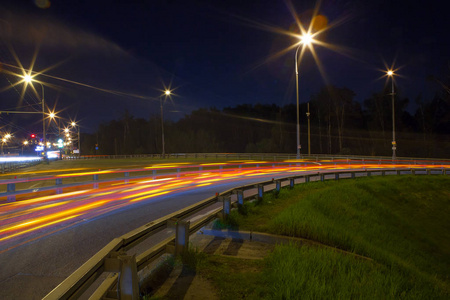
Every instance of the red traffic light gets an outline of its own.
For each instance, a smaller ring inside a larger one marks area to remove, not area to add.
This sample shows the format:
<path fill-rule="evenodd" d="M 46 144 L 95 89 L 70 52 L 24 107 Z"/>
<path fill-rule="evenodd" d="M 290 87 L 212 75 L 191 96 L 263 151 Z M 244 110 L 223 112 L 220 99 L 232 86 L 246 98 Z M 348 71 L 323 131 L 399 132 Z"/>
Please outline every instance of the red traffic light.
<path fill-rule="evenodd" d="M 32 138 L 36 138 L 36 135 L 35 134 L 31 134 L 30 137 Z"/>

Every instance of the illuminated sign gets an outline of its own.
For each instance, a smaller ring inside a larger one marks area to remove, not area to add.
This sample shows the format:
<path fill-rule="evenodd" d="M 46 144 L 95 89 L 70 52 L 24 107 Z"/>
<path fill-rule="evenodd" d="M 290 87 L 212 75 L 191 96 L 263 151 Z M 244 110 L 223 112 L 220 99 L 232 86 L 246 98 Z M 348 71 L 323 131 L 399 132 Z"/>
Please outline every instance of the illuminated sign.
<path fill-rule="evenodd" d="M 38 152 L 45 150 L 44 149 L 44 147 L 42 146 L 36 146 L 35 151 Z"/>

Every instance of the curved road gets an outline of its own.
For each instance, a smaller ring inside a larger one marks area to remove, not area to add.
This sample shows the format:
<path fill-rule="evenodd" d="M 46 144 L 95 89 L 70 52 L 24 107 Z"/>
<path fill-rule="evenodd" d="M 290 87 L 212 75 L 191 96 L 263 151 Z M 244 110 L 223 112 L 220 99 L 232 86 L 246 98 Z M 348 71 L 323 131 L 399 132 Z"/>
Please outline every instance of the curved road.
<path fill-rule="evenodd" d="M 113 239 L 149 222 L 233 187 L 284 177 L 305 172 L 317 172 L 324 169 L 338 169 L 361 168 L 361 165 L 327 165 L 312 164 L 290 167 L 270 167 L 246 169 L 229 169 L 191 173 L 169 176 L 155 180 L 151 178 L 134 180 L 128 182 L 95 189 L 78 190 L 56 195 L 39 197 L 0 205 L 0 299 L 40 299 L 44 296 L 104 246 Z M 363 166 L 367 168 L 371 167 L 378 168 L 387 166 L 376 164 Z M 394 167 L 391 163 L 386 167 Z"/>

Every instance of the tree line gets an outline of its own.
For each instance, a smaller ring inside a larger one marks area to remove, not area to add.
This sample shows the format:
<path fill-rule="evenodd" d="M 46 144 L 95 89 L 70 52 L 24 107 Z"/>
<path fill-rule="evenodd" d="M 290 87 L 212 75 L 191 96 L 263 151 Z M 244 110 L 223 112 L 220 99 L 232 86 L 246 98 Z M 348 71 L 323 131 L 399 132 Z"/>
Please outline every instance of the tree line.
<path fill-rule="evenodd" d="M 176 122 L 168 120 L 164 122 L 166 153 L 213 153 L 217 152 L 244 153 L 296 153 L 296 104 L 280 106 L 273 104 L 243 104 L 219 109 L 213 107 L 194 110 Z M 310 121 L 311 154 L 329 154 L 391 156 L 392 152 L 392 106 L 390 90 L 386 88 L 360 103 L 355 100 L 355 92 L 345 87 L 325 86 L 317 93 L 311 96 L 309 103 L 301 103 L 300 111 L 301 154 L 308 154 L 308 125 L 306 113 L 309 105 Z M 418 157 L 449 157 L 450 149 L 450 94 L 446 88 L 430 99 L 424 101 L 420 95 L 414 100 L 417 108 L 413 114 L 406 110 L 410 100 L 394 94 L 397 156 Z M 147 119 L 133 117 L 126 111 L 120 119 L 102 123 L 94 134 L 82 134 L 82 154 L 105 154 L 112 155 L 161 153 L 162 149 L 160 115 L 155 115 Z"/>

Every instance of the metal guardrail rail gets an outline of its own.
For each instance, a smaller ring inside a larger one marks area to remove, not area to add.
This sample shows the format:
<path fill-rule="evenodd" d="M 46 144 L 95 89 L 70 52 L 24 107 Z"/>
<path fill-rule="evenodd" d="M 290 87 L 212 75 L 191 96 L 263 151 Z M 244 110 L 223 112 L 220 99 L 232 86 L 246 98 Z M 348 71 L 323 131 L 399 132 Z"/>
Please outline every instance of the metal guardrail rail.
<path fill-rule="evenodd" d="M 415 168 L 397 168 L 393 169 L 381 169 L 320 172 L 281 178 L 274 180 L 251 184 L 231 189 L 209 198 L 159 219 L 153 221 L 113 240 L 98 252 L 47 295 L 44 299 L 78 299 L 104 272 L 109 274 L 88 299 L 139 299 L 138 272 L 165 253 L 177 254 L 187 249 L 190 234 L 200 229 L 216 217 L 218 213 L 229 214 L 234 202 L 241 206 L 244 202 L 244 191 L 256 188 L 256 194 L 247 195 L 246 199 L 252 197 L 263 197 L 264 192 L 275 189 L 279 191 L 284 184 L 292 188 L 295 184 L 312 181 L 337 180 L 344 178 L 353 178 L 361 176 L 383 175 L 424 174 L 437 174 L 450 175 L 450 168 L 431 169 Z M 174 228 L 176 232 L 154 246 L 137 255 L 128 255 L 127 251 L 166 228 Z M 218 202 L 222 202 L 222 207 L 213 208 L 209 213 L 192 222 L 186 220 L 194 214 L 212 206 Z M 268 185 L 272 188 L 265 189 Z M 233 194 L 235 199 L 231 200 Z"/>
<path fill-rule="evenodd" d="M 225 166 L 218 163 L 216 164 L 178 166 L 153 169 L 149 168 L 141 169 L 106 170 L 95 172 L 88 172 L 89 175 L 81 175 L 67 176 L 63 175 L 23 178 L 19 178 L 0 180 L 0 187 L 6 185 L 6 193 L 0 193 L 0 197 L 7 197 L 9 201 L 14 201 L 15 195 L 47 190 L 57 190 L 57 192 L 62 192 L 62 188 L 93 184 L 94 188 L 100 183 L 110 182 L 140 178 L 162 176 L 161 172 L 164 171 L 176 170 L 179 176 L 182 170 L 198 168 L 198 172 L 205 170 L 221 169 Z M 226 168 L 238 167 L 238 168 L 266 166 L 287 166 L 318 162 L 327 163 L 333 163 L 344 162 L 350 164 L 361 164 L 378 162 L 379 163 L 391 163 L 397 165 L 418 165 L 426 163 L 437 163 L 440 165 L 450 165 L 450 160 L 439 160 L 431 161 L 424 159 L 417 159 L 413 158 L 395 161 L 390 158 L 382 157 L 358 157 L 344 156 L 340 157 L 336 156 L 312 156 L 299 161 L 295 160 L 282 162 L 268 162 L 263 160 L 268 156 L 281 154 L 263 154 L 263 157 L 259 157 L 262 161 L 235 163 L 237 164 L 226 164 Z M 36 183 L 36 181 L 47 181 L 54 180 L 56 185 L 52 186 L 42 187 L 16 191 L 16 184 L 21 183 Z M 63 178 L 68 178 L 81 177 L 91 176 L 92 180 L 70 184 L 63 185 Z M 110 174 L 115 173 L 123 173 L 125 177 L 112 179 L 99 180 L 99 176 L 106 173 Z M 230 155 L 226 158 L 232 159 L 231 155 L 238 156 L 247 154 L 203 154 L 206 155 L 225 156 Z M 151 172 L 151 175 L 145 175 L 130 177 L 130 173 L 133 174 L 139 172 Z M 252 153 L 247 156 L 257 159 Z M 191 154 L 195 156 L 201 154 Z"/>
<path fill-rule="evenodd" d="M 42 160 L 28 160 L 30 161 L 24 160 L 26 161 L 6 161 L 0 162 L 0 169 L 2 174 L 20 169 L 21 168 L 23 168 L 31 166 L 38 164 L 42 162 Z"/>
<path fill-rule="evenodd" d="M 166 155 L 156 154 L 145 154 L 123 155 L 94 155 L 72 156 L 66 156 L 63 158 L 67 160 L 90 159 L 119 159 L 142 158 L 159 158 L 157 159 L 166 158 L 198 158 L 231 159 L 271 159 L 275 160 L 280 159 L 296 159 L 296 154 L 282 153 L 171 153 Z M 321 159 L 351 159 L 362 160 L 360 159 L 375 160 L 392 161 L 392 157 L 382 156 L 370 156 L 352 155 L 310 154 L 312 155 L 302 154 L 300 159 L 314 159 L 318 160 Z M 400 157 L 397 157 L 396 161 L 446 161 L 450 164 L 450 159 L 436 158 L 401 157 Z"/>

